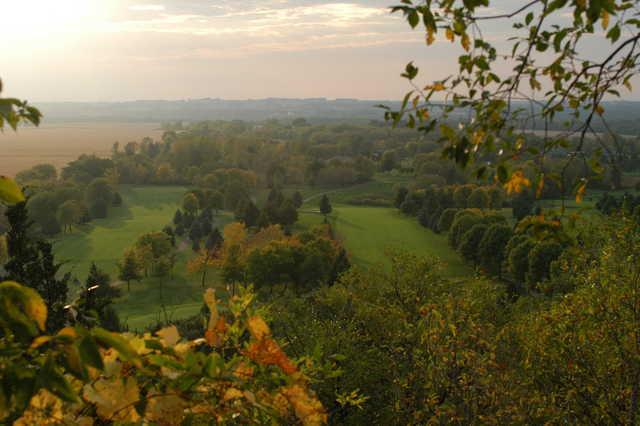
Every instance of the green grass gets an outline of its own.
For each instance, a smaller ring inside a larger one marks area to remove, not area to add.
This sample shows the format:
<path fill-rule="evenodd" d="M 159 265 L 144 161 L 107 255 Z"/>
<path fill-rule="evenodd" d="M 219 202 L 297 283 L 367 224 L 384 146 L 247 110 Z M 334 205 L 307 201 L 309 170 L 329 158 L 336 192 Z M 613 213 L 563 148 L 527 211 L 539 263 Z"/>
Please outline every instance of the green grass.
<path fill-rule="evenodd" d="M 71 273 L 82 281 L 86 278 L 91 263 L 95 262 L 97 266 L 111 275 L 113 281 L 117 281 L 117 264 L 126 248 L 130 247 L 140 234 L 160 230 L 171 221 L 185 191 L 185 187 L 133 186 L 121 186 L 120 191 L 124 202 L 122 206 L 110 210 L 108 218 L 93 221 L 89 224 L 74 229 L 72 233 L 60 236 L 54 243 L 56 259 L 62 262 L 67 262 L 62 269 Z M 169 318 L 180 318 L 194 314 L 201 308 L 202 293 L 199 277 L 188 274 L 186 270 L 186 263 L 192 255 L 190 247 L 183 244 L 178 253 L 173 276 L 165 278 L 162 282 L 162 296 L 160 290 L 161 281 L 157 278 L 148 278 L 141 281 L 131 283 L 131 293 L 127 293 L 125 284 L 121 284 L 122 296 L 115 304 L 121 319 L 132 329 L 141 329 L 159 319 L 164 319 L 163 304 Z M 227 215 L 222 215 L 217 218 L 219 227 L 223 227 L 231 218 Z M 215 285 L 217 281 L 212 273 L 212 278 L 207 284 Z M 76 289 L 72 288 L 72 296 Z"/>
<path fill-rule="evenodd" d="M 339 237 L 343 242 L 351 256 L 352 262 L 362 266 L 369 266 L 376 263 L 382 263 L 388 265 L 388 259 L 385 253 L 387 249 L 400 249 L 421 255 L 438 256 L 445 264 L 445 275 L 453 277 L 468 276 L 474 273 L 472 269 L 465 265 L 459 255 L 448 247 L 446 235 L 436 234 L 420 225 L 415 218 L 405 216 L 395 209 L 389 208 L 336 205 L 331 216 L 331 220 Z M 310 226 L 322 223 L 322 215 L 311 212 L 301 213 L 300 224 Z"/>

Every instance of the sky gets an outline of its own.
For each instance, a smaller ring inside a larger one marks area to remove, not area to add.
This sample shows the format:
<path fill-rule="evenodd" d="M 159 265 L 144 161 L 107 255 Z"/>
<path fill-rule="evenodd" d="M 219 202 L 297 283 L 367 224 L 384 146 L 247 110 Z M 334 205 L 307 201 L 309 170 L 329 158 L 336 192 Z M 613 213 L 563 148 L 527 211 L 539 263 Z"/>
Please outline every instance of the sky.
<path fill-rule="evenodd" d="M 375 99 L 398 99 L 407 91 L 407 83 L 399 76 L 405 64 L 413 60 L 421 67 L 424 79 L 438 79 L 456 71 L 460 47 L 441 41 L 427 49 L 424 42 L 424 31 L 411 31 L 400 14 L 390 15 L 388 7 L 399 2 L 390 0 L 0 0 L 0 77 L 4 80 L 5 94 L 37 101 L 119 101 L 143 99 L 176 99 L 211 98 L 240 99 L 274 97 L 304 98 L 311 97 Z M 509 33 L 506 29 L 492 29 L 489 37 L 499 40 Z M 518 2 L 502 0 L 508 9 Z"/>

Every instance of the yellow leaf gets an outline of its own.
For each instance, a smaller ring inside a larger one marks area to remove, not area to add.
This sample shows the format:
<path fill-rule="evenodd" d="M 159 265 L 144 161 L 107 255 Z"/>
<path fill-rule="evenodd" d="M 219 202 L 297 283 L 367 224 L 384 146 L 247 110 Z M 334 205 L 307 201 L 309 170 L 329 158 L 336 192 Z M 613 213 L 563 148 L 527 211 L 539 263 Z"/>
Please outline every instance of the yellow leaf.
<path fill-rule="evenodd" d="M 168 347 L 172 347 L 176 345 L 176 343 L 180 340 L 180 336 L 177 328 L 174 324 L 173 326 L 166 327 L 156 332 L 156 335 L 161 338 Z"/>
<path fill-rule="evenodd" d="M 136 410 L 134 405 L 139 401 L 139 391 L 137 383 L 133 377 L 128 377 L 124 382 L 122 378 L 117 377 L 111 380 L 101 379 L 91 385 L 85 385 L 83 394 L 84 398 L 96 406 L 98 416 L 105 420 L 125 422 L 136 422 L 140 420 L 140 417 Z"/>
<path fill-rule="evenodd" d="M 309 395 L 303 387 L 297 384 L 290 386 L 282 389 L 282 392 L 293 408 L 297 418 L 306 426 L 312 426 L 326 424 L 327 420 L 327 416 L 321 403 L 315 398 Z"/>
<path fill-rule="evenodd" d="M 51 425 L 55 425 L 60 424 L 63 417 L 63 404 L 61 400 L 45 389 L 41 389 L 38 393 L 33 396 L 30 401 L 29 406 L 20 418 L 13 423 L 14 426 Z"/>
<path fill-rule="evenodd" d="M 233 388 L 228 388 L 225 393 L 223 399 L 224 401 L 228 401 L 234 399 L 243 398 L 244 396 L 243 392 L 238 389 L 231 387 Z"/>
<path fill-rule="evenodd" d="M 148 395 L 147 398 L 148 402 L 145 413 L 145 419 L 154 422 L 160 426 L 169 426 L 181 424 L 184 417 L 184 411 L 188 404 L 183 399 L 176 395 L 160 395 L 159 393 L 153 392 Z"/>
<path fill-rule="evenodd" d="M 528 187 L 531 185 L 530 180 L 526 178 L 520 169 L 512 174 L 508 182 L 504 186 L 507 192 L 507 194 L 520 193 L 524 187 Z"/>
<path fill-rule="evenodd" d="M 576 197 L 575 199 L 576 203 L 580 203 L 583 201 L 585 190 L 586 192 L 587 181 L 583 180 L 578 187 L 577 191 L 576 192 Z"/>
<path fill-rule="evenodd" d="M 469 51 L 470 49 L 470 40 L 468 35 L 464 33 L 461 39 L 461 44 L 465 51 Z"/>
<path fill-rule="evenodd" d="M 606 10 L 602 9 L 601 16 L 601 20 L 602 29 L 606 31 L 608 27 L 610 19 L 610 15 Z"/>
<path fill-rule="evenodd" d="M 435 31 L 431 28 L 427 28 L 427 32 L 426 41 L 427 45 L 432 45 L 435 40 Z"/>
<path fill-rule="evenodd" d="M 631 83 L 627 80 L 623 82 L 623 84 L 627 89 L 628 91 L 632 91 L 632 87 Z"/>
<path fill-rule="evenodd" d="M 447 28 L 446 31 L 446 37 L 449 41 L 454 42 L 455 36 L 454 31 L 449 28 Z"/>
<path fill-rule="evenodd" d="M 257 340 L 261 340 L 270 335 L 270 331 L 268 326 L 262 318 L 258 316 L 253 316 L 247 320 L 247 326 L 252 336 Z"/>
<path fill-rule="evenodd" d="M 543 188 L 544 190 L 545 179 L 544 174 L 541 174 L 536 190 L 536 198 L 540 198 L 542 194 Z"/>
<path fill-rule="evenodd" d="M 10 204 L 13 204 L 21 202 L 25 200 L 24 194 L 20 188 L 14 180 L 6 176 L 0 176 L 0 200 Z"/>
<path fill-rule="evenodd" d="M 601 105 L 597 105 L 595 109 L 595 111 L 598 115 L 602 116 L 603 115 L 605 110 L 604 109 Z"/>

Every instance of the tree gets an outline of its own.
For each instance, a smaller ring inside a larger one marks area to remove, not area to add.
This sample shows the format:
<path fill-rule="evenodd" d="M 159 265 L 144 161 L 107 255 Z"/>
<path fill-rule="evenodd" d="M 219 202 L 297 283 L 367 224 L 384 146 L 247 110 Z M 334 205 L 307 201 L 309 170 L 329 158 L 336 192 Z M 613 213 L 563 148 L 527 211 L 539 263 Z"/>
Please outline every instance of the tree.
<path fill-rule="evenodd" d="M 394 205 L 396 208 L 400 208 L 400 207 L 405 200 L 409 192 L 407 188 L 403 187 L 401 187 L 397 189 L 396 194 L 394 201 Z"/>
<path fill-rule="evenodd" d="M 529 238 L 525 238 L 524 240 L 514 247 L 508 254 L 508 269 L 511 276 L 515 279 L 516 283 L 519 287 L 524 283 L 529 267 L 529 253 L 535 246 L 535 242 Z"/>
<path fill-rule="evenodd" d="M 468 200 L 473 190 L 473 187 L 469 185 L 462 185 L 456 187 L 453 193 L 453 199 L 454 203 L 457 208 L 463 209 L 468 207 Z"/>
<path fill-rule="evenodd" d="M 7 211 L 7 216 L 9 223 L 9 229 L 7 233 L 7 243 L 9 260 L 4 267 L 5 273 L 2 280 L 19 282 L 36 290 L 44 300 L 49 314 L 46 325 L 48 330 L 52 332 L 58 330 L 64 326 L 66 319 L 65 307 L 67 303 L 68 284 L 70 277 L 69 273 L 60 274 L 61 265 L 55 262 L 51 243 L 31 237 L 31 221 L 29 220 L 25 203 L 21 202 L 9 207 Z"/>
<path fill-rule="evenodd" d="M 197 197 L 193 192 L 188 192 L 183 198 L 182 203 L 182 207 L 187 214 L 194 216 L 200 208 L 200 204 Z"/>
<path fill-rule="evenodd" d="M 302 194 L 298 191 L 295 191 L 293 195 L 292 194 L 292 199 L 291 199 L 296 209 L 298 209 L 301 207 L 302 207 L 304 201 L 303 198 Z"/>
<path fill-rule="evenodd" d="M 85 191 L 85 199 L 87 204 L 91 210 L 91 206 L 98 202 L 101 202 L 108 206 L 112 205 L 114 197 L 114 193 L 110 183 L 107 179 L 103 178 L 96 178 L 90 182 Z"/>
<path fill-rule="evenodd" d="M 56 197 L 50 192 L 41 192 L 28 199 L 27 207 L 30 217 L 45 235 L 55 235 L 61 231 L 60 225 L 56 216 L 57 206 L 58 208 Z"/>
<path fill-rule="evenodd" d="M 244 223 L 247 227 L 253 227 L 257 225 L 260 214 L 260 210 L 256 206 L 250 199 L 244 199 L 237 204 L 235 212 L 235 218 L 240 221 Z"/>
<path fill-rule="evenodd" d="M 86 326 L 96 326 L 98 325 L 111 331 L 120 331 L 120 325 L 119 319 L 112 306 L 114 298 L 118 297 L 119 293 L 118 289 L 111 286 L 109 275 L 97 268 L 96 263 L 92 263 L 89 273 L 85 282 L 85 287 L 81 294 L 79 302 L 76 303 L 75 309 L 76 321 Z"/>
<path fill-rule="evenodd" d="M 513 197 L 511 202 L 512 208 L 512 213 L 514 218 L 519 221 L 531 214 L 535 203 L 533 196 L 527 191 L 523 191 L 514 197 Z"/>
<path fill-rule="evenodd" d="M 179 226 L 177 225 L 182 225 L 183 217 L 182 212 L 179 210 L 181 209 L 177 209 L 175 213 L 172 221 L 174 225 Z"/>
<path fill-rule="evenodd" d="M 119 192 L 114 192 L 113 196 L 112 205 L 117 207 L 122 205 L 123 201 L 122 197 Z"/>
<path fill-rule="evenodd" d="M 397 156 L 395 150 L 388 150 L 383 153 L 381 160 L 380 167 L 381 171 L 386 172 L 390 171 L 396 168 Z"/>
<path fill-rule="evenodd" d="M 138 263 L 138 259 L 134 250 L 130 249 L 125 251 L 123 259 L 118 265 L 119 273 L 118 278 L 123 281 L 127 282 L 127 291 L 130 292 L 130 283 L 133 279 L 139 281 L 142 277 L 140 271 L 140 267 Z"/>
<path fill-rule="evenodd" d="M 108 209 L 108 205 L 106 201 L 102 199 L 98 199 L 89 205 L 88 211 L 91 218 L 103 218 L 107 217 Z"/>
<path fill-rule="evenodd" d="M 626 12 L 635 5 L 629 0 L 607 0 L 592 2 L 534 0 L 501 13 L 493 13 L 494 2 L 488 0 L 457 3 L 450 0 L 424 1 L 404 1 L 392 8 L 392 12 L 402 12 L 412 28 L 424 27 L 428 46 L 433 44 L 438 36 L 459 44 L 465 50 L 457 57 L 458 73 L 427 84 L 418 81 L 419 69 L 412 63 L 407 64 L 403 75 L 415 89 L 406 94 L 401 110 L 395 112 L 388 108 L 384 116 L 395 124 L 402 122 L 425 133 L 438 129 L 444 144 L 443 154 L 464 167 L 477 161 L 476 177 L 488 177 L 492 174 L 512 192 L 518 192 L 531 184 L 519 167 L 509 168 L 509 163 L 526 155 L 531 158 L 538 183 L 552 177 L 544 174 L 545 157 L 553 152 L 565 157 L 560 177 L 554 177 L 564 197 L 574 186 L 577 201 L 582 198 L 587 182 L 582 176 L 571 182 L 565 182 L 565 172 L 584 155 L 596 162 L 603 158 L 602 151 L 615 152 L 620 141 L 605 123 L 601 128 L 612 135 L 609 141 L 603 141 L 603 149 L 585 153 L 586 140 L 590 134 L 596 134 L 595 124 L 606 120 L 606 112 L 602 102 L 607 95 L 619 97 L 621 88 L 631 89 L 630 80 L 637 74 L 640 48 L 640 22 L 635 14 Z M 567 132 L 545 138 L 544 149 L 540 150 L 527 143 L 526 133 L 534 123 L 543 123 L 544 128 L 558 124 Z M 486 26 L 500 25 L 502 21 L 512 27 L 509 39 L 496 43 L 484 37 Z M 602 38 L 604 49 L 590 49 L 585 40 L 595 33 Z M 458 130 L 450 124 L 459 113 L 472 118 Z M 443 95 L 453 101 L 441 110 L 431 101 Z M 606 160 L 608 169 L 620 169 L 617 160 L 611 157 Z M 485 163 L 484 158 L 499 151 L 496 162 Z M 504 134 L 509 136 L 511 142 L 502 144 Z M 567 119 L 573 120 L 570 126 L 561 125 Z M 443 113 L 429 114 L 434 107 Z M 570 143 L 568 135 L 578 134 Z"/>
<path fill-rule="evenodd" d="M 449 244 L 452 248 L 457 249 L 461 242 L 464 234 L 469 230 L 475 225 L 481 222 L 482 220 L 479 216 L 474 214 L 469 214 L 461 215 L 457 214 L 451 226 L 448 236 L 448 240 Z"/>
<path fill-rule="evenodd" d="M 458 209 L 452 208 L 446 208 L 441 214 L 438 223 L 438 228 L 440 232 L 448 232 L 451 226 L 458 211 Z"/>
<path fill-rule="evenodd" d="M 209 234 L 205 243 L 205 247 L 208 251 L 212 253 L 219 249 L 224 241 L 222 236 L 217 227 Z"/>
<path fill-rule="evenodd" d="M 484 237 L 488 227 L 485 223 L 477 223 L 462 235 L 458 246 L 458 250 L 464 259 L 476 263 L 478 263 L 480 256 L 479 246 Z"/>
<path fill-rule="evenodd" d="M 551 263 L 557 259 L 562 254 L 563 248 L 558 242 L 552 241 L 540 241 L 530 250 L 528 258 L 528 270 L 526 276 L 526 280 L 529 287 L 533 289 L 536 285 L 549 277 Z"/>
<path fill-rule="evenodd" d="M 286 200 L 281 207 L 279 213 L 279 223 L 285 227 L 289 227 L 295 223 L 298 219 L 298 213 L 293 201 L 291 200 Z"/>
<path fill-rule="evenodd" d="M 500 277 L 501 275 L 501 267 L 505 257 L 507 245 L 512 236 L 512 229 L 507 225 L 498 223 L 494 223 L 488 227 L 478 247 L 478 255 L 481 265 L 486 269 L 488 273 Z"/>
<path fill-rule="evenodd" d="M 467 207 L 472 208 L 485 209 L 491 207 L 491 200 L 486 189 L 482 187 L 478 187 L 473 190 L 470 194 L 467 201 Z"/>
<path fill-rule="evenodd" d="M 79 201 L 73 200 L 68 200 L 61 204 L 58 208 L 57 214 L 57 218 L 58 222 L 62 227 L 63 232 L 66 232 L 67 230 L 71 231 L 72 226 L 80 223 L 84 214 L 84 207 Z"/>
<path fill-rule="evenodd" d="M 321 198 L 319 206 L 320 212 L 324 217 L 324 222 L 327 223 L 327 215 L 329 215 L 332 211 L 332 207 L 329 199 L 327 195 L 325 193 Z"/>

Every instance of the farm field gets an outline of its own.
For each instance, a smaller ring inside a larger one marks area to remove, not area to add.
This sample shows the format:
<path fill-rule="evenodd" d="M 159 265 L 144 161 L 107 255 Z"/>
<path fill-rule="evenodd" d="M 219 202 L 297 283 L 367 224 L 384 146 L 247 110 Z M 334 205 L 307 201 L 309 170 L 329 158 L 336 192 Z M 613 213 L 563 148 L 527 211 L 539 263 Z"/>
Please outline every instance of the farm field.
<path fill-rule="evenodd" d="M 13 176 L 20 171 L 42 163 L 51 163 L 59 169 L 82 154 L 94 154 L 98 156 L 109 156 L 113 143 L 117 141 L 122 145 L 132 141 L 137 141 L 147 136 L 158 140 L 162 134 L 159 123 L 113 123 L 95 122 L 67 123 L 48 123 L 44 121 L 40 127 L 21 127 L 18 132 L 6 131 L 0 134 L 0 174 Z"/>

